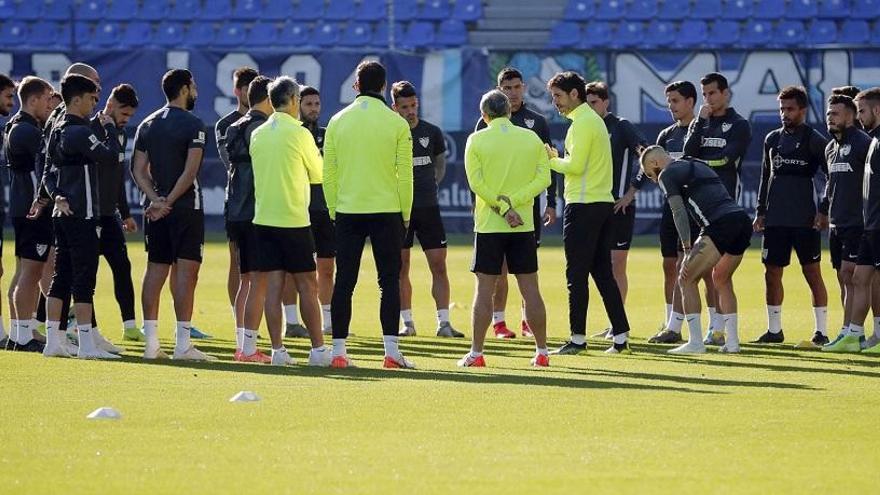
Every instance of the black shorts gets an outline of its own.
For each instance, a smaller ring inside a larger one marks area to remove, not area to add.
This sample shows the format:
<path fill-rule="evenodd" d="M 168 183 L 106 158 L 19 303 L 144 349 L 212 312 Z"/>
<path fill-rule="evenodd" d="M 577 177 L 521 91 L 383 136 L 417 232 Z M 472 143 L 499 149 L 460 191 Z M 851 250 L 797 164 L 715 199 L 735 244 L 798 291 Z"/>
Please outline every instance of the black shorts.
<path fill-rule="evenodd" d="M 626 213 L 619 212 L 612 214 L 610 221 L 611 225 L 612 243 L 611 250 L 628 250 L 630 249 L 633 236 L 635 216 L 635 208 L 633 204 L 629 206 Z"/>
<path fill-rule="evenodd" d="M 179 259 L 202 262 L 204 242 L 204 212 L 200 210 L 181 208 L 174 208 L 168 216 L 156 221 L 146 220 L 144 225 L 145 247 L 148 254 L 148 261 L 161 264 L 173 264 Z"/>
<path fill-rule="evenodd" d="M 336 234 L 334 221 L 330 219 L 328 211 L 313 210 L 309 210 L 311 229 L 317 254 L 317 258 L 328 259 L 335 258 L 337 249 L 336 244 Z"/>
<path fill-rule="evenodd" d="M 409 226 L 405 234 L 403 248 L 408 249 L 413 248 L 416 235 L 423 251 L 434 249 L 445 249 L 447 246 L 447 242 L 445 230 L 442 220 L 439 206 L 429 206 L 427 207 L 416 207 L 412 208 Z"/>
<path fill-rule="evenodd" d="M 865 230 L 862 236 L 858 254 L 857 265 L 864 266 L 873 266 L 876 270 L 880 270 L 880 230 Z"/>
<path fill-rule="evenodd" d="M 662 258 L 677 258 L 679 254 L 683 252 L 682 244 L 675 225 L 671 210 L 668 203 L 664 203 L 661 216 L 659 230 L 661 253 Z M 700 226 L 689 217 L 689 223 L 691 231 L 691 238 L 692 242 L 696 240 L 700 233 Z"/>
<path fill-rule="evenodd" d="M 713 242 L 718 250 L 722 255 L 727 254 L 735 256 L 742 255 L 749 246 L 753 230 L 751 220 L 745 212 L 737 212 L 726 215 L 711 223 L 702 230 L 701 234 L 709 237 Z"/>
<path fill-rule="evenodd" d="M 833 269 L 839 269 L 844 261 L 856 263 L 858 259 L 863 231 L 863 227 L 831 227 L 829 237 L 829 248 Z"/>
<path fill-rule="evenodd" d="M 54 244 L 52 221 L 49 211 L 45 211 L 38 218 L 31 220 L 24 217 L 13 217 L 12 222 L 15 238 L 15 256 L 21 258 L 41 262 L 46 262 L 48 258 L 50 247 Z"/>
<path fill-rule="evenodd" d="M 480 273 L 499 276 L 502 272 L 502 267 L 506 259 L 509 274 L 523 274 L 534 273 L 538 271 L 537 248 L 533 232 L 518 232 L 516 233 L 475 233 L 474 250 L 471 271 L 475 273 Z"/>
<path fill-rule="evenodd" d="M 821 240 L 819 231 L 810 227 L 778 227 L 771 226 L 764 229 L 762 245 L 762 260 L 765 265 L 784 267 L 789 266 L 792 248 L 794 248 L 801 266 L 819 262 L 821 258 Z"/>
<path fill-rule="evenodd" d="M 259 253 L 256 269 L 261 272 L 282 271 L 289 273 L 296 273 L 311 272 L 316 270 L 316 260 L 315 245 L 310 227 L 290 228 L 285 228 L 254 225 Z"/>
<path fill-rule="evenodd" d="M 235 244 L 238 251 L 239 269 L 239 273 L 245 274 L 256 271 L 257 261 L 260 253 L 257 244 L 255 229 L 253 223 L 249 221 L 226 221 L 227 239 Z"/>

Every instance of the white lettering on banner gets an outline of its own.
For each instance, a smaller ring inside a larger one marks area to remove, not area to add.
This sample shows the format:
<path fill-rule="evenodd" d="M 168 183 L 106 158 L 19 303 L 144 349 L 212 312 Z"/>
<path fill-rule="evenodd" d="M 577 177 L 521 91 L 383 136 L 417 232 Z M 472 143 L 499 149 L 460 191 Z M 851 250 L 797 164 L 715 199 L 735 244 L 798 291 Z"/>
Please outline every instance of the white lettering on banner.
<path fill-rule="evenodd" d="M 357 93 L 353 87 L 356 80 L 356 68 L 360 63 L 368 61 L 378 61 L 380 60 L 378 56 L 366 56 L 352 68 L 350 75 L 344 80 L 340 88 L 340 104 L 347 105 L 356 99 Z"/>
<path fill-rule="evenodd" d="M 777 96 L 782 87 L 790 85 L 805 85 L 806 72 L 800 65 L 796 57 L 791 52 L 753 52 L 745 56 L 741 67 L 738 72 L 732 72 L 727 75 L 733 96 L 732 104 L 740 115 L 748 119 L 755 113 L 766 113 L 778 115 L 778 105 Z M 775 88 L 764 88 L 764 82 L 769 76 L 777 83 Z"/>
<path fill-rule="evenodd" d="M 251 67 L 259 71 L 259 67 L 255 60 L 249 55 L 245 53 L 239 53 L 233 52 L 225 55 L 219 62 L 216 69 L 216 76 L 215 81 L 220 94 L 214 100 L 214 110 L 219 116 L 223 116 L 235 110 L 238 106 L 232 85 L 232 80 L 234 72 L 237 68 L 246 66 Z"/>
<path fill-rule="evenodd" d="M 166 54 L 166 66 L 169 70 L 176 69 L 189 69 L 189 51 L 172 50 Z"/>
<path fill-rule="evenodd" d="M 525 81 L 527 88 L 524 99 L 530 108 L 546 116 L 555 115 L 557 111 L 547 90 L 546 84 L 555 74 L 565 70 L 554 57 L 545 57 L 541 62 L 540 72 L 526 77 L 528 81 Z"/>
<path fill-rule="evenodd" d="M 40 53 L 33 54 L 31 59 L 32 71 L 35 75 L 51 83 L 56 89 L 60 89 L 60 82 L 66 70 L 71 63 L 69 58 L 65 54 L 59 53 Z"/>
<path fill-rule="evenodd" d="M 0 73 L 8 75 L 12 74 L 12 55 L 8 53 L 0 53 Z"/>
<path fill-rule="evenodd" d="M 454 182 L 448 187 L 443 187 L 438 190 L 438 205 L 445 208 L 456 207 L 465 207 L 469 209 L 473 207 L 470 190 L 466 186 L 462 187 L 459 183 Z M 471 211 L 467 211 L 469 216 Z M 448 215 L 445 211 L 443 215 Z"/>
<path fill-rule="evenodd" d="M 633 122 L 642 122 L 642 105 L 643 97 L 647 96 L 659 106 L 665 106 L 665 96 L 664 89 L 667 84 L 676 80 L 698 81 L 705 74 L 716 70 L 717 64 L 716 56 L 711 53 L 702 53 L 696 54 L 689 58 L 674 71 L 659 71 L 637 54 L 626 53 L 614 57 L 614 71 L 615 77 L 611 89 L 615 97 L 616 114 L 628 116 Z"/>
<path fill-rule="evenodd" d="M 294 77 L 298 83 L 309 85 L 320 91 L 320 87 L 322 71 L 320 63 L 311 55 L 292 55 L 286 59 L 280 68 L 280 74 Z"/>

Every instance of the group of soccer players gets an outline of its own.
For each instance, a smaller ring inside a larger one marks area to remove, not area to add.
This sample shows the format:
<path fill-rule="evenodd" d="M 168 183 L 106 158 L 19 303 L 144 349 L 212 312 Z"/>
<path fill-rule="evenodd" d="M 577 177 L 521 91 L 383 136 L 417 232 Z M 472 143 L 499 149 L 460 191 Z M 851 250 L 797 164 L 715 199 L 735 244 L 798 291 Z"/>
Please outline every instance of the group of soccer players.
<path fill-rule="evenodd" d="M 731 93 L 725 76 L 712 72 L 701 79 L 702 107 L 694 84 L 680 80 L 665 87 L 672 123 L 651 146 L 631 122 L 612 113 L 608 87 L 565 70 L 546 83 L 556 109 L 570 122 L 562 155 L 552 145 L 546 118 L 526 106 L 524 76 L 514 68 L 505 68 L 480 103 L 480 118 L 465 148 L 465 169 L 474 200 L 474 250 L 471 271 L 476 274 L 471 349 L 457 364 L 484 367 L 483 346 L 490 325 L 496 338 L 516 338 L 505 322 L 508 274 L 515 275 L 522 297 L 521 335 L 535 340 L 534 366 L 549 366 L 549 354 L 575 355 L 585 350 L 590 277 L 597 287 L 612 326 L 599 334 L 612 341 L 607 353 L 630 353 L 626 264 L 633 233 L 636 193 L 648 179 L 658 183 L 665 196 L 660 235 L 666 309 L 663 326 L 650 342 L 677 345 L 669 353 L 704 353 L 710 344 L 729 354 L 740 352 L 734 274 L 755 231 L 763 233 L 768 329 L 755 343 L 782 343 L 782 273 L 795 249 L 814 300 L 815 335 L 798 345 L 833 351 L 878 353 L 880 317 L 875 311 L 874 335 L 866 340 L 863 326 L 869 308 L 880 309 L 880 226 L 880 140 L 880 89 L 839 88 L 828 100 L 826 117 L 831 141 L 805 123 L 810 102 L 803 87 L 785 87 L 778 96 L 782 126 L 766 136 L 756 218 L 750 219 L 738 202 L 741 164 L 752 137 L 749 123 L 730 106 Z M 246 66 L 234 71 L 232 83 L 238 107 L 215 124 L 216 143 L 228 176 L 225 211 L 230 257 L 228 292 L 236 338 L 235 361 L 284 365 L 292 363 L 282 338 L 310 338 L 309 366 L 352 367 L 346 349 L 352 301 L 366 239 L 370 238 L 380 289 L 380 316 L 387 368 L 414 368 L 399 349 L 399 337 L 417 335 L 412 312 L 411 250 L 417 237 L 429 266 L 439 337 L 462 338 L 449 319 L 450 287 L 438 190 L 446 169 L 444 132 L 420 117 L 418 92 L 407 80 L 389 85 L 383 65 L 366 61 L 356 68 L 356 99 L 320 128 L 320 92 L 285 76 L 271 79 Z M 198 93 L 193 74 L 180 68 L 166 72 L 161 83 L 167 102 L 138 125 L 129 170 L 142 195 L 147 266 L 142 283 L 143 327 L 135 323 L 133 286 L 124 233 L 137 231 L 124 190 L 126 126 L 138 108 L 136 89 L 125 83 L 113 89 L 104 108 L 95 112 L 101 89 L 98 71 L 78 62 L 62 78 L 59 104 L 49 82 L 30 75 L 18 83 L 0 76 L 0 114 L 9 115 L 17 92 L 20 110 L 4 125 L 2 155 L 9 172 L 9 210 L 15 235 L 16 271 L 9 286 L 10 330 L 0 325 L 0 347 L 42 353 L 46 356 L 114 359 L 123 351 L 100 333 L 92 306 L 99 256 L 108 259 L 124 326 L 123 339 L 145 341 L 144 359 L 214 360 L 194 346 L 192 317 L 204 243 L 203 199 L 198 179 L 206 142 L 206 127 L 192 112 Z M 556 192 L 561 177 L 565 202 L 562 218 L 571 339 L 551 352 L 546 345 L 546 311 L 537 276 L 541 228 L 557 221 Z M 821 229 L 830 227 L 831 258 L 840 283 L 844 317 L 841 333 L 831 342 L 827 330 L 827 292 L 820 273 Z M 175 345 L 170 357 L 158 341 L 159 300 L 168 280 L 176 316 Z M 269 355 L 257 348 L 258 330 L 265 315 L 271 344 Z M 698 282 L 703 281 L 710 322 L 704 339 Z M 828 177 L 824 193 L 817 199 L 814 180 L 818 173 Z M 71 297 L 75 327 L 66 328 Z"/>

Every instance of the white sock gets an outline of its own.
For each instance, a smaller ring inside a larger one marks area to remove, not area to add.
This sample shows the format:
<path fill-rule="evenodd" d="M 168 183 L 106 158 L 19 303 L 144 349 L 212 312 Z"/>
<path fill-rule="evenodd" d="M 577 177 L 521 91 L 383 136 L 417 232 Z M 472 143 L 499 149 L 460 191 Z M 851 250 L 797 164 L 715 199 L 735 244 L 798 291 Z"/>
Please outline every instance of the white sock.
<path fill-rule="evenodd" d="M 717 330 L 723 331 L 723 328 L 719 328 L 714 325 L 717 323 L 717 316 L 718 314 L 715 307 L 711 306 L 706 306 L 709 314 L 709 324 L 710 328 Z"/>
<path fill-rule="evenodd" d="M 46 339 L 47 337 L 46 347 L 51 348 L 57 347 L 63 345 L 67 340 L 66 331 L 59 329 L 60 325 L 60 321 L 47 321 L 47 332 Z"/>
<path fill-rule="evenodd" d="M 619 334 L 613 335 L 613 343 L 618 345 L 622 344 L 626 344 L 628 339 L 628 332 L 624 332 Z"/>
<path fill-rule="evenodd" d="M 442 324 L 450 322 L 449 321 L 449 309 L 438 309 L 437 312 L 438 324 L 442 325 Z"/>
<path fill-rule="evenodd" d="M 413 322 L 412 310 L 410 309 L 400 310 L 400 316 L 403 321 L 409 323 L 409 322 Z"/>
<path fill-rule="evenodd" d="M 547 348 L 546 347 L 544 348 L 536 347 L 536 350 L 537 354 L 547 356 L 549 356 L 549 352 Z"/>
<path fill-rule="evenodd" d="M 9 339 L 12 341 L 17 342 L 18 336 L 18 324 L 19 320 L 14 319 L 10 319 Z"/>
<path fill-rule="evenodd" d="M 475 356 L 473 357 L 478 357 L 483 355 L 483 353 L 484 352 L 475 350 L 472 342 L 472 345 L 470 351 L 470 355 Z"/>
<path fill-rule="evenodd" d="M 29 324 L 29 320 L 18 320 L 18 329 L 17 333 L 16 342 L 21 345 L 25 345 L 33 339 L 33 334 Z"/>
<path fill-rule="evenodd" d="M 665 307 L 665 321 L 668 322 L 670 321 L 670 317 L 673 311 L 673 305 L 671 304 L 666 304 Z"/>
<path fill-rule="evenodd" d="M 297 304 L 291 305 L 284 305 L 284 311 L 286 324 L 298 324 L 300 323 Z"/>
<path fill-rule="evenodd" d="M 93 341 L 97 342 L 101 340 L 106 340 L 100 331 L 98 327 L 92 327 L 91 332 L 93 336 Z"/>
<path fill-rule="evenodd" d="M 875 317 L 872 319 L 874 320 L 873 331 L 873 335 L 876 337 L 880 337 L 880 317 Z"/>
<path fill-rule="evenodd" d="M 244 328 L 236 328 L 235 332 L 236 344 L 236 350 L 241 352 L 243 340 L 243 336 Z"/>
<path fill-rule="evenodd" d="M 526 313 L 526 309 L 525 306 L 522 306 L 521 309 L 521 317 L 522 321 L 528 321 Z"/>
<path fill-rule="evenodd" d="M 97 350 L 93 339 L 91 323 L 84 325 L 77 325 L 78 336 L 79 352 L 81 353 L 87 353 L 94 352 Z"/>
<path fill-rule="evenodd" d="M 688 323 L 688 330 L 689 334 L 688 343 L 702 343 L 702 330 L 700 318 L 700 313 L 695 313 L 693 314 L 689 314 L 685 317 Z"/>
<path fill-rule="evenodd" d="M 182 352 L 188 350 L 190 346 L 190 334 L 191 322 L 187 321 L 177 321 L 176 326 L 175 338 L 176 338 L 175 348 Z"/>
<path fill-rule="evenodd" d="M 493 325 L 505 321 L 505 312 L 503 311 L 494 311 L 493 314 Z"/>
<path fill-rule="evenodd" d="M 257 331 L 254 330 L 244 329 L 242 335 L 242 346 L 241 350 L 243 355 L 247 356 L 251 356 L 257 352 L 256 345 L 257 335 Z"/>
<path fill-rule="evenodd" d="M 332 357 L 346 356 L 346 339 L 342 338 L 343 339 L 332 339 L 333 348 L 332 351 Z"/>
<path fill-rule="evenodd" d="M 123 322 L 123 327 L 126 329 L 132 328 L 136 328 L 136 324 L 135 320 L 127 320 Z"/>
<path fill-rule="evenodd" d="M 571 334 L 570 339 L 571 342 L 575 344 L 582 345 L 586 344 L 586 336 L 582 334 Z"/>
<path fill-rule="evenodd" d="M 848 335 L 861 337 L 865 334 L 863 324 L 862 326 L 851 323 L 848 329 L 847 334 Z"/>
<path fill-rule="evenodd" d="M 815 330 L 819 332 L 823 335 L 827 336 L 827 307 L 814 307 L 815 326 Z"/>
<path fill-rule="evenodd" d="M 779 305 L 767 305 L 768 321 L 768 331 L 773 334 L 777 334 L 782 331 L 781 318 L 782 307 Z"/>
<path fill-rule="evenodd" d="M 145 347 L 155 349 L 159 347 L 159 343 L 157 331 L 158 329 L 158 320 L 143 320 L 143 328 L 146 342 Z"/>
<path fill-rule="evenodd" d="M 685 319 L 685 315 L 677 312 L 673 311 L 667 324 L 667 329 L 677 333 L 681 333 L 682 326 Z"/>
<path fill-rule="evenodd" d="M 331 305 L 327 304 L 321 306 L 322 310 L 323 328 L 332 328 L 331 309 Z"/>
<path fill-rule="evenodd" d="M 384 335 L 383 338 L 385 353 L 386 356 L 396 357 L 400 356 L 400 352 L 398 346 L 398 336 L 394 335 Z"/>
<path fill-rule="evenodd" d="M 725 315 L 719 315 L 724 319 L 725 323 L 724 327 L 726 330 L 726 343 L 739 345 L 738 330 L 738 313 L 732 313 Z"/>
<path fill-rule="evenodd" d="M 5 327 L 4 323 L 1 316 L 0 319 L 0 339 L 7 337 L 7 332 L 6 334 Z"/>

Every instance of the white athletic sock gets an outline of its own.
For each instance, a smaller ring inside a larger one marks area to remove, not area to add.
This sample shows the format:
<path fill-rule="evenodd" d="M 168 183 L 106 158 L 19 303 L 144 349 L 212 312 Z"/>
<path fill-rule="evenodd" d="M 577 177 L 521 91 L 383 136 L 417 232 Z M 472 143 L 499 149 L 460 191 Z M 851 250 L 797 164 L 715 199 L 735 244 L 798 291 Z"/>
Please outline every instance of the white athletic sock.
<path fill-rule="evenodd" d="M 332 357 L 346 356 L 346 339 L 342 338 L 340 339 L 332 339 L 333 348 L 332 351 Z"/>
<path fill-rule="evenodd" d="M 582 334 L 571 334 L 570 341 L 575 344 L 582 345 L 586 344 L 586 336 Z"/>
<path fill-rule="evenodd" d="M 444 323 L 448 323 L 449 321 L 449 309 L 438 309 L 437 312 L 438 324 L 442 325 Z"/>
<path fill-rule="evenodd" d="M 11 341 L 18 342 L 19 320 L 15 319 L 10 319 L 10 323 L 9 338 Z"/>
<path fill-rule="evenodd" d="M 143 320 L 143 327 L 146 344 L 145 347 L 153 349 L 159 348 L 158 331 L 158 320 Z"/>
<path fill-rule="evenodd" d="M 66 331 L 59 329 L 60 325 L 60 321 L 47 321 L 46 347 L 51 349 L 62 345 L 67 342 Z"/>
<path fill-rule="evenodd" d="M 493 325 L 505 321 L 505 312 L 503 311 L 494 311 L 493 314 Z"/>
<path fill-rule="evenodd" d="M 688 343 L 702 343 L 702 330 L 700 318 L 700 313 L 695 313 L 693 314 L 687 314 L 685 317 L 688 323 L 688 328 L 689 334 Z"/>
<path fill-rule="evenodd" d="M 819 332 L 823 335 L 827 336 L 827 307 L 814 307 L 815 326 L 815 330 Z"/>
<path fill-rule="evenodd" d="M 2 339 L 6 337 L 8 337 L 6 332 L 5 330 L 5 326 L 4 322 L 0 316 L 0 339 Z"/>
<path fill-rule="evenodd" d="M 17 343 L 21 345 L 25 345 L 33 339 L 33 334 L 29 324 L 29 320 L 18 320 L 18 330 L 16 340 Z"/>
<path fill-rule="evenodd" d="M 880 317 L 875 316 L 873 319 L 874 320 L 873 331 L 873 335 L 876 337 L 880 337 Z"/>
<path fill-rule="evenodd" d="M 710 327 L 714 331 L 723 333 L 725 328 L 725 321 L 722 315 L 718 313 L 715 307 L 708 307 Z"/>
<path fill-rule="evenodd" d="M 536 347 L 536 350 L 537 354 L 547 356 L 549 356 L 549 352 L 547 348 L 546 347 L 544 348 Z"/>
<path fill-rule="evenodd" d="M 176 325 L 175 339 L 176 338 L 175 348 L 182 352 L 188 350 L 190 346 L 190 335 L 191 321 L 178 321 Z"/>
<path fill-rule="evenodd" d="M 668 323 L 670 321 L 670 317 L 673 311 L 673 305 L 671 304 L 666 304 L 665 307 L 665 319 L 664 321 Z"/>
<path fill-rule="evenodd" d="M 91 332 L 93 336 L 93 340 L 95 341 L 106 340 L 100 331 L 98 327 L 91 327 Z"/>
<path fill-rule="evenodd" d="M 400 356 L 398 345 L 398 336 L 394 335 L 384 335 L 383 338 L 385 353 L 386 356 L 396 357 Z"/>
<path fill-rule="evenodd" d="M 80 354 L 94 352 L 97 350 L 93 339 L 91 323 L 84 325 L 77 325 L 79 350 Z"/>
<path fill-rule="evenodd" d="M 332 328 L 331 309 L 331 305 L 327 304 L 321 306 L 322 310 L 323 328 Z"/>
<path fill-rule="evenodd" d="M 473 346 L 472 346 L 470 351 L 470 355 L 474 357 L 478 357 L 483 355 L 483 352 L 474 350 Z"/>
<path fill-rule="evenodd" d="M 400 315 L 401 319 L 405 322 L 413 322 L 412 310 L 410 309 L 405 309 L 400 311 Z"/>
<path fill-rule="evenodd" d="M 522 321 L 528 321 L 526 313 L 526 309 L 524 305 L 522 306 L 521 307 L 521 317 Z"/>
<path fill-rule="evenodd" d="M 628 337 L 628 332 L 624 332 L 619 334 L 613 335 L 613 343 L 618 345 L 625 344 L 627 343 Z"/>
<path fill-rule="evenodd" d="M 724 327 L 726 330 L 726 343 L 739 345 L 738 328 L 738 313 L 730 313 L 732 314 L 721 315 L 725 322 Z"/>
<path fill-rule="evenodd" d="M 671 314 L 667 324 L 667 329 L 677 333 L 681 333 L 681 329 L 686 316 L 677 312 L 673 311 Z"/>
<path fill-rule="evenodd" d="M 132 328 L 136 328 L 136 324 L 135 320 L 127 320 L 123 322 L 123 327 L 126 329 Z"/>
<path fill-rule="evenodd" d="M 862 326 L 851 323 L 847 331 L 847 335 L 856 336 L 860 337 L 865 335 L 863 324 Z"/>
<path fill-rule="evenodd" d="M 782 307 L 779 305 L 767 305 L 768 321 L 768 331 L 773 334 L 777 334 L 782 331 L 781 318 Z"/>
<path fill-rule="evenodd" d="M 297 304 L 291 305 L 284 305 L 285 322 L 289 325 L 292 324 L 298 324 L 300 323 Z"/>
<path fill-rule="evenodd" d="M 257 336 L 257 331 L 248 329 L 244 329 L 242 335 L 242 354 L 246 356 L 251 356 L 257 352 L 256 344 Z"/>
<path fill-rule="evenodd" d="M 235 332 L 236 344 L 236 348 L 237 352 L 242 350 L 243 340 L 243 336 L 244 328 L 236 328 Z"/>

